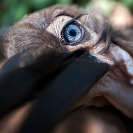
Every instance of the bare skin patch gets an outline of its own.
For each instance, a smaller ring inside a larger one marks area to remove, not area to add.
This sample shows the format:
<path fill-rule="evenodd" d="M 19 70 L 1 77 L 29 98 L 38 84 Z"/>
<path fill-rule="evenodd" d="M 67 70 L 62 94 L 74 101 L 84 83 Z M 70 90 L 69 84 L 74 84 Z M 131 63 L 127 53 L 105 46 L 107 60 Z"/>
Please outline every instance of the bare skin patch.
<path fill-rule="evenodd" d="M 124 50 L 118 46 L 114 44 L 111 44 L 109 51 L 110 53 L 116 61 L 117 65 L 114 64 L 114 65 L 110 71 L 91 89 L 82 100 L 81 103 L 78 104 L 78 106 L 83 104 L 86 106 L 94 106 L 101 107 L 109 104 L 110 103 L 125 114 L 127 116 L 130 118 L 133 118 L 133 95 L 133 91 L 132 84 L 131 80 L 133 79 L 133 70 L 132 72 L 133 66 L 133 60 L 131 56 Z M 106 98 L 108 102 L 103 101 L 99 102 L 99 99 L 98 97 L 102 97 Z M 98 100 L 96 100 L 96 96 L 97 98 Z"/>
<path fill-rule="evenodd" d="M 130 53 L 128 53 L 124 50 L 118 46 L 113 44 L 112 44 L 109 50 L 110 52 L 116 60 L 120 68 L 123 72 L 124 73 L 130 78 L 130 82 L 129 80 L 130 84 L 132 84 L 133 86 L 133 58 L 128 54 Z"/>
<path fill-rule="evenodd" d="M 60 16 L 56 18 L 52 21 L 52 22 L 46 29 L 48 32 L 54 35 L 58 38 L 62 37 L 61 36 L 61 34 L 60 34 L 62 30 L 62 29 L 67 22 L 72 19 L 71 17 L 67 16 Z"/>
<path fill-rule="evenodd" d="M 60 16 L 56 18 L 55 18 L 51 23 L 46 29 L 47 31 L 55 36 L 60 40 L 61 38 L 61 33 L 66 23 L 67 23 L 72 20 L 72 18 L 68 16 Z M 59 44 L 63 47 L 67 48 L 67 50 L 71 51 L 76 50 L 80 48 L 91 47 L 97 43 L 98 39 L 98 34 L 96 33 L 91 29 L 85 26 L 84 29 L 85 27 L 88 33 L 89 33 L 90 37 L 87 41 L 86 39 L 86 42 L 80 43 L 77 45 L 72 46 L 70 45 L 65 45 Z M 75 20 L 81 25 L 82 25 L 82 22 L 78 21 L 79 20 Z"/>

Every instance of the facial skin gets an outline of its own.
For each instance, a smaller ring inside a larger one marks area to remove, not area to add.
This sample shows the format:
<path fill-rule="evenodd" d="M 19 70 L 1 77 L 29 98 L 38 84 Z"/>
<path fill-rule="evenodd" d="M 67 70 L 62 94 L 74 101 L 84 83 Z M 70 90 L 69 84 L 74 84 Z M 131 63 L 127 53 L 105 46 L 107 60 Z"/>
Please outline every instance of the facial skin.
<path fill-rule="evenodd" d="M 113 106 L 123 113 L 127 118 L 133 119 L 133 57 L 133 40 L 129 39 L 128 41 L 128 34 L 117 34 L 110 26 L 104 17 L 96 12 L 91 10 L 76 18 L 77 19 L 72 19 L 77 16 L 83 13 L 79 8 L 70 6 L 63 6 L 57 5 L 37 12 L 27 16 L 19 22 L 14 25 L 7 33 L 4 40 L 5 51 L 5 55 L 9 58 L 18 53 L 31 47 L 46 46 L 55 49 L 59 51 L 73 51 L 80 48 L 84 48 L 88 50 L 92 55 L 96 57 L 102 62 L 105 62 L 111 65 L 111 70 L 89 91 L 85 94 L 83 98 L 76 102 L 72 107 L 75 108 L 81 106 L 88 107 L 85 109 L 86 115 L 80 111 L 75 113 L 72 117 L 68 118 L 67 122 L 63 122 L 71 129 L 74 129 L 74 126 L 70 125 L 69 122 L 74 120 L 79 117 L 78 123 L 81 119 L 83 127 L 88 124 L 86 131 L 83 131 L 82 125 L 80 128 L 81 133 L 99 133 L 103 130 L 103 133 L 123 133 L 121 132 L 128 133 L 123 124 L 117 116 L 117 115 L 106 110 L 105 114 L 96 108 L 92 109 L 92 106 L 101 108 L 105 106 L 109 105 Z M 65 40 L 64 33 L 65 27 L 70 24 L 76 24 L 82 32 L 82 36 L 75 42 L 69 42 Z M 53 41 L 49 39 L 49 34 L 53 35 L 59 40 L 58 44 Z M 91 130 L 93 126 L 99 130 Z M 54 132 L 58 132 L 62 125 Z M 110 115 L 109 120 L 106 116 L 106 114 Z M 116 124 L 112 124 L 111 121 L 117 122 Z M 68 130 L 69 133 L 73 131 L 72 130 Z M 80 118 L 83 117 L 83 119 Z"/>

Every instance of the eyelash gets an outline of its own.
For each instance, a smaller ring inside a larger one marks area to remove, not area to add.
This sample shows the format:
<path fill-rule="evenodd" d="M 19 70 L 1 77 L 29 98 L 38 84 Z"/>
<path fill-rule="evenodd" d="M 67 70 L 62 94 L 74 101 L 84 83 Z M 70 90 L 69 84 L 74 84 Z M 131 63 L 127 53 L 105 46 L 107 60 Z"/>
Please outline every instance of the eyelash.
<path fill-rule="evenodd" d="M 78 23 L 78 19 L 85 15 L 85 13 L 88 13 L 86 12 L 84 13 L 74 17 L 67 22 L 63 27 L 60 34 L 61 35 L 59 39 L 61 44 L 64 45 L 75 46 L 81 43 L 86 42 L 89 40 L 91 40 L 92 35 L 91 37 L 91 33 L 88 32 L 86 28 L 87 27 L 84 27 L 81 23 L 80 25 L 80 20 Z M 63 28 L 69 24 L 71 23 L 75 23 L 79 26 L 82 31 L 82 35 L 81 39 L 75 42 L 69 43 L 64 40 L 63 33 Z"/>
<path fill-rule="evenodd" d="M 57 37 L 61 45 L 78 46 L 78 48 L 82 47 L 84 44 L 84 47 L 88 46 L 88 44 L 92 45 L 92 47 L 98 45 L 98 41 L 99 43 L 103 38 L 98 38 L 98 34 L 94 31 L 96 30 L 92 28 L 92 29 L 88 27 L 87 27 L 86 23 L 87 25 L 86 21 L 83 20 L 85 19 L 80 20 L 81 17 L 87 15 L 86 17 L 88 17 L 88 12 L 86 12 L 77 16 L 75 16 L 72 18 L 71 18 L 72 16 L 65 16 L 64 14 L 65 18 L 62 18 L 62 15 L 57 17 L 61 17 L 60 18 L 56 18 L 51 24 L 51 27 L 49 24 L 49 28 L 48 26 L 47 31 Z M 65 32 L 63 34 L 63 29 L 68 25 L 72 23 L 76 23 L 80 28 L 83 32 L 82 33 L 83 36 L 78 40 L 71 42 L 73 41 L 64 40 L 66 39 L 66 35 L 64 39 L 64 36 L 63 36 Z M 109 43 L 107 43 L 107 44 L 103 50 L 99 51 L 100 54 L 103 54 L 108 51 L 109 45 Z M 102 35 L 104 36 L 104 39 L 106 34 L 106 33 Z M 59 25 L 59 23 L 62 23 L 62 25 Z M 88 43 L 85 43 L 86 42 Z"/>

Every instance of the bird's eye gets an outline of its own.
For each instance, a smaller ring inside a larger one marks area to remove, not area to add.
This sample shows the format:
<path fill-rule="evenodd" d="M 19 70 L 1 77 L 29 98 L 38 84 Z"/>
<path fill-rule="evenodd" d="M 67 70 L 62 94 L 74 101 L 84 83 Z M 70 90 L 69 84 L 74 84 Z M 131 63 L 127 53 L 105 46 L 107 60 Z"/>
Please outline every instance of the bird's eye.
<path fill-rule="evenodd" d="M 82 36 L 82 31 L 80 27 L 76 24 L 75 23 L 72 23 L 68 24 L 68 25 L 64 27 L 63 34 L 66 41 L 70 43 L 71 42 L 77 42 Z"/>
<path fill-rule="evenodd" d="M 60 45 L 64 45 L 65 49 L 67 47 L 68 49 L 68 47 L 73 49 L 74 47 L 72 46 L 76 46 L 76 48 L 79 47 L 77 48 L 87 45 L 97 44 L 96 43 L 98 39 L 98 37 L 96 33 L 92 30 L 82 23 L 82 21 L 80 21 L 74 18 L 72 18 L 68 16 L 58 16 L 60 17 L 56 17 L 49 25 L 46 29 L 47 31 L 55 36 L 59 39 L 60 43 Z M 65 46 L 66 45 L 68 46 Z"/>
<path fill-rule="evenodd" d="M 67 23 L 69 24 L 65 25 L 61 33 L 62 40 L 66 43 L 62 43 L 65 44 L 71 44 L 71 45 L 76 43 L 81 40 L 81 39 L 83 35 L 83 31 L 80 25 L 81 24 L 79 24 L 75 22 L 70 22 L 72 23 Z"/>

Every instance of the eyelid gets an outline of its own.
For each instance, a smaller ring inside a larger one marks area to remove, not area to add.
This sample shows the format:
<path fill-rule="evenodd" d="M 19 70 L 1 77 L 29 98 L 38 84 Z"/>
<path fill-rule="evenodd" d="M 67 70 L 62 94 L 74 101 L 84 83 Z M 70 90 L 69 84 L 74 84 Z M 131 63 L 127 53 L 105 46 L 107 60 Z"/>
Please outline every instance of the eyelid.
<path fill-rule="evenodd" d="M 64 12 L 63 12 L 59 14 L 54 17 L 53 20 L 61 16 L 67 16 L 73 19 L 75 16 L 68 14 Z"/>
<path fill-rule="evenodd" d="M 76 42 L 76 45 L 79 47 L 83 47 L 90 46 L 96 44 L 98 39 L 98 35 L 93 31 L 87 27 L 81 24 L 83 23 L 78 20 L 76 20 L 74 19 L 76 18 L 72 18 L 68 16 L 60 16 L 58 17 L 57 17 L 52 21 L 46 29 L 46 31 L 47 31 L 51 34 L 58 38 L 61 43 L 62 36 L 61 38 L 61 31 L 63 30 L 64 26 L 68 24 L 75 20 L 75 21 L 82 26 L 83 30 L 84 30 L 84 34 L 82 39 L 78 42 Z M 75 44 L 74 43 L 72 44 L 69 43 L 67 46 L 69 45 L 69 46 L 73 47 Z"/>
<path fill-rule="evenodd" d="M 89 40 L 89 36 L 87 38 L 87 34 L 88 35 L 90 35 L 85 28 L 81 23 L 81 22 L 75 19 L 77 17 L 73 18 L 72 18 L 68 16 L 58 16 L 60 17 L 56 17 L 52 22 L 46 29 L 47 31 L 57 37 L 60 41 L 60 42 L 65 44 L 65 45 L 69 44 L 67 45 L 73 45 L 77 44 L 76 45 L 80 43 L 80 42 L 84 42 Z M 62 35 L 61 37 L 61 33 L 64 27 L 68 25 L 69 23 L 73 23 L 71 22 L 77 23 L 75 24 L 79 25 L 82 30 L 83 36 L 81 40 L 76 42 L 70 43 L 66 43 L 68 42 L 64 41 Z M 83 34 L 87 32 L 86 36 Z"/>
<path fill-rule="evenodd" d="M 69 20 L 73 19 L 72 18 L 68 16 L 58 16 L 60 17 L 56 17 L 52 22 L 53 23 L 50 23 L 48 27 L 46 29 L 48 32 L 52 34 L 58 38 L 61 38 L 61 35 L 60 34 L 63 28 Z"/>
<path fill-rule="evenodd" d="M 84 47 L 91 45 L 95 45 L 97 43 L 98 37 L 96 33 L 90 29 L 89 29 L 83 25 L 82 24 L 82 23 L 74 18 L 73 18 L 67 22 L 64 26 L 63 28 L 64 28 L 68 25 L 74 22 L 75 23 L 80 26 L 80 27 L 82 31 L 82 35 L 81 39 L 75 42 L 73 42 L 69 43 L 63 40 L 63 45 L 75 46 L 79 45 L 77 46 L 81 47 L 79 46 Z M 79 15 L 78 17 L 80 17 Z M 62 40 L 62 37 L 61 38 Z"/>

